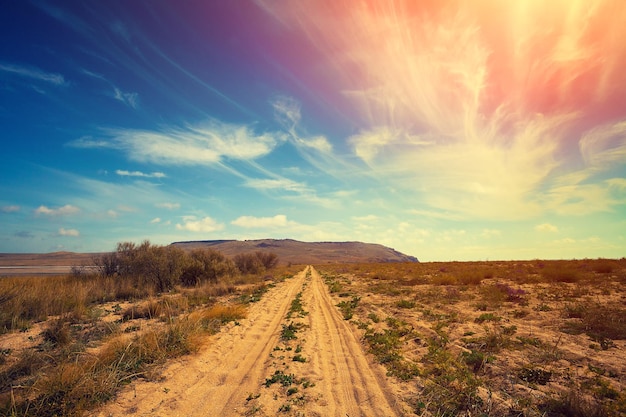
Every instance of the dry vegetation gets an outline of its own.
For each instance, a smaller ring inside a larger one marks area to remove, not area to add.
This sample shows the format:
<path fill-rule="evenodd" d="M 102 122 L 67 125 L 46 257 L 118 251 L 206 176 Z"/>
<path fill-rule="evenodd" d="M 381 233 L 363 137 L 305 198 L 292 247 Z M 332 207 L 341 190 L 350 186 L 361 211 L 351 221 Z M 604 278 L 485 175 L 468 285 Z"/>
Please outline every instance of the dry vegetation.
<path fill-rule="evenodd" d="M 403 388 L 404 398 L 417 415 L 440 416 L 603 416 L 626 415 L 626 260 L 599 260 L 555 261 L 324 265 L 319 267 L 339 309 L 360 334 L 365 347 Z"/>
<path fill-rule="evenodd" d="M 138 378 L 155 379 L 166 360 L 198 350 L 210 334 L 217 332 L 224 323 L 241 319 L 246 316 L 246 304 L 257 301 L 271 283 L 290 275 L 299 268 L 276 268 L 276 257 L 269 254 L 247 254 L 231 260 L 214 251 L 197 249 L 188 254 L 178 249 L 144 244 L 121 243 L 116 251 L 97 260 L 98 273 L 90 273 L 88 269 L 76 268 L 67 276 L 0 277 L 0 416 L 67 416 L 78 415 L 112 398 L 121 387 Z"/>
<path fill-rule="evenodd" d="M 340 264 L 318 266 L 342 316 L 353 324 L 367 352 L 387 369 L 388 376 L 401 387 L 402 399 L 419 416 L 626 416 L 626 260 L 596 260 L 562 261 Z M 158 380 L 160 370 L 168 359 L 196 351 L 225 323 L 239 320 L 246 316 L 246 305 L 259 300 L 272 283 L 291 275 L 303 267 L 277 268 L 275 257 L 251 254 L 231 260 L 212 250 L 187 252 L 144 244 L 121 243 L 115 252 L 98 259 L 99 273 L 87 273 L 79 268 L 68 276 L 0 278 L 0 416 L 78 416 L 114 397 L 121 387 L 136 379 Z M 301 323 L 308 313 L 299 293 L 292 301 L 274 354 L 278 364 L 307 367 L 308 357 L 301 349 Z M 288 413 L 306 399 L 310 383 L 278 367 L 265 381 L 284 402 L 281 412 Z M 252 411 L 257 396 L 251 394 L 248 402 Z"/>

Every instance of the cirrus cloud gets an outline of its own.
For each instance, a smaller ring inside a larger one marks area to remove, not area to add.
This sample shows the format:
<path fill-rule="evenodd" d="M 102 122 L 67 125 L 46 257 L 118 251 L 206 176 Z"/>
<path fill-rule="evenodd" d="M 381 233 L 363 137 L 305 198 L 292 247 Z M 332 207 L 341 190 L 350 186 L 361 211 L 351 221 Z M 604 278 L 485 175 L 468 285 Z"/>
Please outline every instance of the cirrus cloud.
<path fill-rule="evenodd" d="M 120 176 L 138 177 L 151 178 L 165 178 L 166 174 L 159 172 L 145 173 L 140 171 L 136 171 L 120 170 L 119 169 L 115 171 L 115 173 Z"/>
<path fill-rule="evenodd" d="M 113 129 L 107 132 L 111 139 L 106 141 L 84 137 L 69 143 L 68 145 L 81 148 L 110 148 L 122 151 L 135 161 L 165 165 L 196 165 L 221 163 L 224 159 L 243 160 L 253 160 L 268 154 L 279 144 L 285 140 L 284 134 L 275 132 L 256 133 L 249 126 L 224 123 L 216 120 L 212 120 L 203 124 L 195 126 L 188 125 L 184 127 L 168 127 L 161 130 L 153 130 Z"/>

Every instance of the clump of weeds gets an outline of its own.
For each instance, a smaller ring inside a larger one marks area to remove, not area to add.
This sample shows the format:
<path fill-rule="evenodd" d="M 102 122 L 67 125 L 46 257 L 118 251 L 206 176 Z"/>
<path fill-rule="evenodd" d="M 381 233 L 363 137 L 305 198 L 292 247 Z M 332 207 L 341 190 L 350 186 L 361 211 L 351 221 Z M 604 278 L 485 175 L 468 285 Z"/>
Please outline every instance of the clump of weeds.
<path fill-rule="evenodd" d="M 350 320 L 353 316 L 354 310 L 357 306 L 361 298 L 357 296 L 352 296 L 352 299 L 349 301 L 342 301 L 337 304 L 345 320 Z"/>

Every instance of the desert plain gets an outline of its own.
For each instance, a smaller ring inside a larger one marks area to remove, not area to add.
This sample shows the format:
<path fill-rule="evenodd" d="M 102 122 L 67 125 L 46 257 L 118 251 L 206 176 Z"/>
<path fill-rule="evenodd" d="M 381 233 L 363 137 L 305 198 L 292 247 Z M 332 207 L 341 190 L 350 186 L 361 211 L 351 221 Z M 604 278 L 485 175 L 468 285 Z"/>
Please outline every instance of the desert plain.
<path fill-rule="evenodd" d="M 626 415 L 626 260 L 587 259 L 564 261 L 333 263 L 314 265 L 279 265 L 260 274 L 242 274 L 191 286 L 176 285 L 165 292 L 120 286 L 118 277 L 101 277 L 93 271 L 77 270 L 62 276 L 20 276 L 0 278 L 0 301 L 3 329 L 0 339 L 0 415 L 181 416 L 613 416 Z M 43 303 L 51 303 L 45 311 L 34 312 Z M 53 303 L 46 299 L 49 293 L 57 294 Z"/>

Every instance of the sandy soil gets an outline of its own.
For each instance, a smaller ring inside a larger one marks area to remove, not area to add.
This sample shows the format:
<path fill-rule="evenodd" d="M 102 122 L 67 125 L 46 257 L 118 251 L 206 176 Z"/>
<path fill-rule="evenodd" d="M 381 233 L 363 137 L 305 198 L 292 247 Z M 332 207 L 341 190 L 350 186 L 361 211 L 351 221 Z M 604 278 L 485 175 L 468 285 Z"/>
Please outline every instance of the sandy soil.
<path fill-rule="evenodd" d="M 91 415 L 98 416 L 240 416 L 245 415 L 266 416 L 275 415 L 280 411 L 282 415 L 335 416 L 395 416 L 405 414 L 393 400 L 395 389 L 386 378 L 381 367 L 370 362 L 349 325 L 342 318 L 333 303 L 326 287 L 315 269 L 308 267 L 294 277 L 278 284 L 249 309 L 248 318 L 225 328 L 213 338 L 200 354 L 180 359 L 163 370 L 163 379 L 157 382 L 137 381 L 128 386 L 113 402 Z M 268 384 L 268 379 L 278 373 L 292 377 L 294 385 Z M 299 293 L 305 312 L 295 317 L 288 313 L 292 302 Z M 297 327 L 297 335 L 294 340 L 284 340 L 280 335 L 287 323 Z M 291 360 L 296 351 L 302 361 Z"/>

